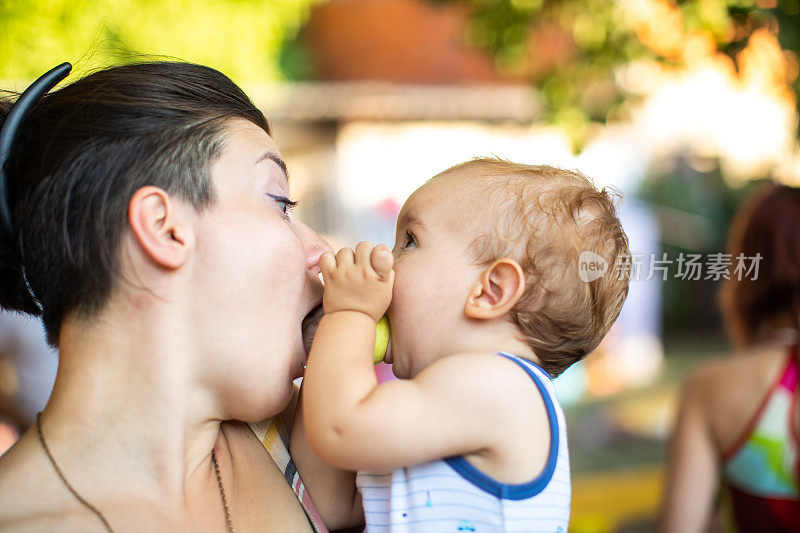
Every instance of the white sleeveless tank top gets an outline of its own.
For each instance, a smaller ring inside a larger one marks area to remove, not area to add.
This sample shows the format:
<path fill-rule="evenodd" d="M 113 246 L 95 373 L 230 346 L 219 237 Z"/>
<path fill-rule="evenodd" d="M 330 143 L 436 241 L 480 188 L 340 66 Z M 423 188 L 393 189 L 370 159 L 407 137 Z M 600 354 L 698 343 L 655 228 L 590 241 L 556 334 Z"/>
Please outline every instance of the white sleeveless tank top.
<path fill-rule="evenodd" d="M 389 473 L 357 472 L 357 485 L 362 495 L 367 532 L 422 532 L 426 533 L 451 532 L 533 532 L 566 533 L 569 521 L 571 489 L 566 427 L 563 411 L 557 401 L 551 379 L 539 366 L 514 355 L 499 351 L 499 354 L 517 363 L 528 373 L 544 400 L 551 430 L 550 449 L 546 466 L 540 475 L 525 484 L 501 484 L 480 471 L 462 457 L 454 457 L 396 469 Z"/>

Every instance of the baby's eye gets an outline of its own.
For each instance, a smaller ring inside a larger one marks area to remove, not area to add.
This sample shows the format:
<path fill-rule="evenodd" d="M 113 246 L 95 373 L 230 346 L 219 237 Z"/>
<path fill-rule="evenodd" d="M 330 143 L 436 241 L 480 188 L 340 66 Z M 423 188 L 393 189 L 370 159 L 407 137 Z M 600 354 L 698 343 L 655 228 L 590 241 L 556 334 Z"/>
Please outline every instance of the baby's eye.
<path fill-rule="evenodd" d="M 416 245 L 416 241 L 414 236 L 411 232 L 407 231 L 405 233 L 405 243 L 402 248 L 406 249 L 413 246 L 415 247 Z"/>

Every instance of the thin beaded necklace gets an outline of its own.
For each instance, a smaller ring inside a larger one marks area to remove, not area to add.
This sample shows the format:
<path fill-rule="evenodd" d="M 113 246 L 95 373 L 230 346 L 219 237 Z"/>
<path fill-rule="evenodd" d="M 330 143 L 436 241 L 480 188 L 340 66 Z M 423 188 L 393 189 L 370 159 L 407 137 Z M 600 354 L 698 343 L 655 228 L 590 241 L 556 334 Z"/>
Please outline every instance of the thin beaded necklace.
<path fill-rule="evenodd" d="M 97 516 L 109 533 L 113 533 L 113 530 L 108 521 L 99 509 L 94 506 L 79 494 L 68 481 L 55 460 L 46 442 L 42 431 L 41 422 L 41 411 L 36 416 L 36 424 L 38 436 L 44 450 L 56 472 L 63 483 L 73 496 L 83 505 Z M 211 456 L 225 515 L 227 533 L 234 533 L 233 525 L 230 511 L 225 494 L 220 471 L 214 449 L 212 449 Z"/>

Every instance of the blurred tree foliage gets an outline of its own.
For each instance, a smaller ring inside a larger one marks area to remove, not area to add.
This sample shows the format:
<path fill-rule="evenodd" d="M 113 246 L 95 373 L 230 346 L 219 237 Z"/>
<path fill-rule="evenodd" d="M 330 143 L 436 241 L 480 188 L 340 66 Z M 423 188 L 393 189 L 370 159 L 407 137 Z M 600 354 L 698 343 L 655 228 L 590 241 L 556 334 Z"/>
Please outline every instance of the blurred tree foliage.
<path fill-rule="evenodd" d="M 305 19 L 311 6 L 320 0 L 0 0 L 0 80 L 12 82 L 34 78 L 50 67 L 63 61 L 73 62 L 79 72 L 107 64 L 134 60 L 141 54 L 155 54 L 203 63 L 221 70 L 241 84 L 281 78 L 278 58 L 281 45 L 287 36 L 295 33 Z"/>
<path fill-rule="evenodd" d="M 500 70 L 525 76 L 542 90 L 552 122 L 573 128 L 612 118 L 626 97 L 614 81 L 615 67 L 640 59 L 649 59 L 676 66 L 680 59 L 665 53 L 646 39 L 642 39 L 643 31 L 653 33 L 659 24 L 678 35 L 706 34 L 719 50 L 732 57 L 746 45 L 749 37 L 761 27 L 776 31 L 782 48 L 792 53 L 795 67 L 800 49 L 800 0 L 625 0 L 612 2 L 607 0 L 428 0 L 434 2 L 469 2 L 472 7 L 471 20 L 466 33 L 467 40 L 492 52 Z M 555 30 L 568 39 L 569 53 L 550 66 L 537 64 L 537 54 L 529 35 Z M 647 12 L 653 26 L 645 28 L 629 14 Z M 800 82 L 795 77 L 793 89 L 796 95 L 800 90 Z M 663 14 L 665 20 L 651 20 Z M 676 22 L 681 28 L 667 26 Z"/>

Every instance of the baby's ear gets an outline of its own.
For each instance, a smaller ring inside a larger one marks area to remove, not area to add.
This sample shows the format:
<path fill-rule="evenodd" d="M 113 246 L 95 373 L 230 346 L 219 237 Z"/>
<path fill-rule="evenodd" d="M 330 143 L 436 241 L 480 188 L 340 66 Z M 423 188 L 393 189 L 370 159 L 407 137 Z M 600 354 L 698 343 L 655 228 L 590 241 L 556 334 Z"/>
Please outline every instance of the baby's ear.
<path fill-rule="evenodd" d="M 503 316 L 513 308 L 524 293 L 525 289 L 525 275 L 520 266 L 515 260 L 508 258 L 502 258 L 497 260 L 483 271 L 473 286 L 466 302 L 464 311 L 467 317 L 478 319 L 491 319 Z"/>

